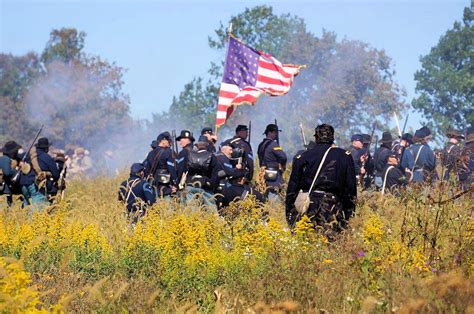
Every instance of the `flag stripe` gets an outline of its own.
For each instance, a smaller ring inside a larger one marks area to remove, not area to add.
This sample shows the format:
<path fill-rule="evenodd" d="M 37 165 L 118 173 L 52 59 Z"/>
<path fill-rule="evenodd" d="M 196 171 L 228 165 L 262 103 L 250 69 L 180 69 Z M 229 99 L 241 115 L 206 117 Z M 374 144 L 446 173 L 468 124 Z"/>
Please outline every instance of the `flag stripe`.
<path fill-rule="evenodd" d="M 216 126 L 218 127 L 224 124 L 234 110 L 234 106 L 246 103 L 254 104 L 261 95 L 265 93 L 271 96 L 277 96 L 285 94 L 289 91 L 293 82 L 293 77 L 297 75 L 301 66 L 283 64 L 269 54 L 258 52 L 259 56 L 258 61 L 254 66 L 253 55 L 251 61 L 247 60 L 247 64 L 254 68 L 249 73 L 249 68 L 241 68 L 242 76 L 246 81 L 241 81 L 235 84 L 231 74 L 227 68 L 226 82 L 222 82 L 219 94 L 216 118 Z M 231 62 L 232 66 L 235 67 L 235 63 Z M 243 47 L 236 49 L 248 49 Z"/>

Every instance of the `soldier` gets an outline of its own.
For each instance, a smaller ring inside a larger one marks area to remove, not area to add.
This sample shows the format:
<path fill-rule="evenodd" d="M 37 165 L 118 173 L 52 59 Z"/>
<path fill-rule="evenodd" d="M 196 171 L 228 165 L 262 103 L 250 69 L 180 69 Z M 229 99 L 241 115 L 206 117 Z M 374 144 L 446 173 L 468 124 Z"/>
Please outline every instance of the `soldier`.
<path fill-rule="evenodd" d="M 389 192 L 394 192 L 398 194 L 396 190 L 408 184 L 408 181 L 404 174 L 399 167 L 399 161 L 396 153 L 392 153 L 388 158 L 386 167 L 383 172 L 383 182 L 382 193 Z"/>
<path fill-rule="evenodd" d="M 14 193 L 12 184 L 11 179 L 17 172 L 16 168 L 19 157 L 18 156 L 18 150 L 22 147 L 14 141 L 9 141 L 4 144 L 2 150 L 2 154 L 0 157 L 0 195 L 7 195 L 7 203 L 10 207 L 12 204 L 12 194 Z"/>
<path fill-rule="evenodd" d="M 466 139 L 465 144 L 461 152 L 458 163 L 457 172 L 460 184 L 464 190 L 468 190 L 471 186 L 474 181 L 473 179 L 474 167 L 474 127 L 470 127 L 467 131 Z"/>
<path fill-rule="evenodd" d="M 156 190 L 156 197 L 166 197 L 176 193 L 178 180 L 173 153 L 171 149 L 171 135 L 167 132 L 163 132 L 157 136 L 158 147 L 149 153 L 148 154 L 144 163 L 144 173 L 148 181 Z"/>
<path fill-rule="evenodd" d="M 414 156 L 414 165 L 411 170 L 412 174 L 412 182 L 423 182 L 435 180 L 437 179 L 437 175 L 435 170 L 436 166 L 436 160 L 435 155 L 428 143 L 431 138 L 431 134 L 430 129 L 425 126 L 415 132 L 414 138 L 415 144 L 410 147 L 411 154 Z"/>
<path fill-rule="evenodd" d="M 374 164 L 374 160 L 371 154 L 370 149 L 372 140 L 372 136 L 369 134 L 362 134 L 363 140 L 363 144 L 364 154 L 363 154 L 361 167 L 365 169 L 365 173 L 363 176 L 363 188 L 366 189 L 370 189 L 374 179 L 374 172 L 375 168 Z"/>
<path fill-rule="evenodd" d="M 448 142 L 444 148 L 441 154 L 442 173 L 442 179 L 448 181 L 452 172 L 456 175 L 457 171 L 456 166 L 456 162 L 458 161 L 461 154 L 461 148 L 459 144 L 460 140 L 464 140 L 464 136 L 456 130 L 452 129 L 447 132 Z"/>
<path fill-rule="evenodd" d="M 127 211 L 127 218 L 132 220 L 132 224 L 136 224 L 139 218 L 143 217 L 146 213 L 147 208 L 156 202 L 156 197 L 152 187 L 144 178 L 144 166 L 140 163 L 135 163 L 131 166 L 130 173 L 130 177 L 126 180 L 122 182 L 119 190 L 118 197 L 119 201 L 121 201 L 126 205 Z"/>
<path fill-rule="evenodd" d="M 222 145 L 220 152 L 215 155 L 215 166 L 212 172 L 211 180 L 214 191 L 218 193 L 222 193 L 223 188 L 228 184 L 228 180 L 233 177 L 239 177 L 246 176 L 246 172 L 243 168 L 243 166 L 241 163 L 233 164 L 231 159 L 233 156 L 233 148 L 228 145 Z"/>
<path fill-rule="evenodd" d="M 186 197 L 190 199 L 197 195 L 202 195 L 203 202 L 208 205 L 214 205 L 213 192 L 213 187 L 211 182 L 212 172 L 217 161 L 215 159 L 212 153 L 208 151 L 209 142 L 207 137 L 203 135 L 199 137 L 194 150 L 189 150 L 187 158 L 187 167 L 186 182 L 187 186 L 186 191 Z"/>
<path fill-rule="evenodd" d="M 254 195 L 257 201 L 264 203 L 266 200 L 265 196 L 252 187 L 246 180 L 245 176 L 243 175 L 239 177 L 234 177 L 229 180 L 229 185 L 224 188 L 222 192 L 222 197 L 220 197 L 217 205 L 219 214 L 223 214 L 223 210 L 232 202 L 236 202 L 244 200 L 250 195 Z"/>
<path fill-rule="evenodd" d="M 354 214 L 357 193 L 354 163 L 350 152 L 334 146 L 334 128 L 328 124 L 317 125 L 315 132 L 315 146 L 296 157 L 289 181 L 286 196 L 286 216 L 289 226 L 293 228 L 300 215 L 305 214 L 310 218 L 317 229 L 321 229 L 330 238 L 345 228 L 348 220 Z M 303 206 L 296 209 L 295 202 L 302 195 L 309 207 Z"/>
<path fill-rule="evenodd" d="M 390 132 L 383 132 L 381 142 L 381 146 L 375 151 L 374 156 L 375 178 L 375 184 L 378 189 L 382 189 L 383 180 L 382 178 L 383 172 L 387 163 L 388 156 L 392 153 L 391 148 L 392 150 L 392 143 L 393 139 Z"/>
<path fill-rule="evenodd" d="M 35 145 L 35 149 L 32 149 L 30 155 L 31 164 L 33 169 L 36 174 L 36 184 L 39 190 L 51 204 L 58 190 L 58 181 L 60 177 L 60 172 L 57 165 L 55 160 L 48 154 L 50 145 L 48 138 L 40 138 Z"/>
<path fill-rule="evenodd" d="M 201 130 L 201 135 L 203 135 L 207 137 L 209 143 L 208 148 L 207 148 L 209 152 L 214 153 L 216 153 L 216 146 L 217 138 L 214 134 L 212 128 L 208 127 L 206 127 Z"/>
<path fill-rule="evenodd" d="M 92 173 L 93 167 L 93 163 L 91 158 L 86 154 L 86 150 L 81 147 L 79 147 L 74 150 L 74 155 L 73 155 L 69 171 L 72 175 L 83 176 L 89 177 Z"/>
<path fill-rule="evenodd" d="M 406 177 L 411 177 L 411 170 L 414 165 L 414 157 L 410 148 L 413 143 L 413 135 L 409 133 L 406 133 L 402 135 L 400 143 L 400 150 L 395 152 L 394 152 L 399 160 L 399 167 L 402 172 L 408 176 Z"/>
<path fill-rule="evenodd" d="M 247 172 L 247 181 L 251 182 L 253 177 L 254 169 L 254 161 L 253 152 L 250 143 L 246 141 L 248 134 L 248 127 L 244 125 L 238 125 L 236 129 L 236 134 L 234 137 L 223 142 L 222 145 L 226 146 L 230 146 L 234 149 L 240 149 L 242 152 L 242 161 L 244 168 Z"/>
<path fill-rule="evenodd" d="M 182 130 L 180 134 L 176 139 L 176 140 L 182 148 L 178 155 L 176 159 L 177 172 L 179 183 L 179 187 L 180 189 L 184 188 L 186 181 L 187 166 L 188 160 L 189 151 L 193 151 L 193 144 L 195 140 L 191 132 L 187 130 Z"/>
<path fill-rule="evenodd" d="M 351 136 L 351 140 L 352 144 L 349 150 L 353 159 L 355 169 L 355 173 L 357 178 L 364 176 L 366 172 L 365 167 L 362 167 L 362 164 L 365 163 L 365 152 L 363 141 L 363 135 L 361 134 L 355 134 Z"/>
<path fill-rule="evenodd" d="M 285 153 L 276 141 L 279 131 L 277 125 L 273 124 L 268 124 L 264 133 L 267 137 L 259 144 L 257 152 L 259 159 L 259 166 L 266 172 L 264 177 L 268 192 L 271 193 L 278 194 L 284 179 L 282 175 L 286 168 L 287 157 Z"/>

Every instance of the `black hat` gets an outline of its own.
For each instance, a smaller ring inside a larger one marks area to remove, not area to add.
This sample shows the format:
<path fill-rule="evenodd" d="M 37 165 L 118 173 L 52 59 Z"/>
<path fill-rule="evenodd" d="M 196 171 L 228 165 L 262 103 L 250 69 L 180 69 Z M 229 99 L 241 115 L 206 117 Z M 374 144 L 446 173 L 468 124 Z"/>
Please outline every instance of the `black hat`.
<path fill-rule="evenodd" d="M 356 141 L 358 141 L 363 142 L 364 138 L 362 134 L 355 134 L 351 136 L 351 142 Z"/>
<path fill-rule="evenodd" d="M 52 145 L 51 144 L 47 138 L 40 138 L 35 146 L 38 148 L 48 148 Z"/>
<path fill-rule="evenodd" d="M 413 139 L 413 135 L 409 133 L 406 133 L 402 135 L 401 139 L 407 141 L 410 145 L 414 143 Z"/>
<path fill-rule="evenodd" d="M 266 135 L 270 132 L 277 132 L 282 130 L 279 130 L 277 125 L 273 124 L 268 124 L 265 129 L 264 134 Z"/>
<path fill-rule="evenodd" d="M 208 144 L 209 142 L 208 138 L 204 135 L 201 135 L 198 140 L 198 143 L 204 143 Z"/>
<path fill-rule="evenodd" d="M 415 138 L 420 139 L 424 138 L 432 134 L 429 128 L 425 126 L 423 126 L 423 127 L 417 130 L 416 131 L 414 135 Z"/>
<path fill-rule="evenodd" d="M 8 155 L 12 154 L 19 150 L 21 147 L 19 144 L 14 141 L 9 141 L 5 143 L 2 149 L 3 154 Z"/>
<path fill-rule="evenodd" d="M 236 128 L 235 132 L 237 133 L 241 131 L 248 131 L 248 127 L 244 125 L 238 125 Z"/>
<path fill-rule="evenodd" d="M 361 141 L 365 144 L 367 144 L 371 143 L 372 138 L 370 134 L 362 134 L 362 137 L 363 141 Z"/>
<path fill-rule="evenodd" d="M 170 142 L 171 142 L 171 136 L 169 132 L 164 132 L 160 134 L 159 134 L 157 138 L 157 141 L 158 143 L 162 141 L 162 140 L 166 140 Z"/>
<path fill-rule="evenodd" d="M 176 139 L 176 141 L 180 141 L 183 138 L 187 138 L 191 140 L 193 143 L 195 140 L 191 132 L 187 130 L 182 130 L 180 134 Z"/>
<path fill-rule="evenodd" d="M 390 132 L 387 131 L 382 133 L 382 137 L 381 142 L 384 143 L 389 143 L 393 142 L 393 140 L 392 136 Z"/>
<path fill-rule="evenodd" d="M 201 135 L 203 135 L 207 133 L 212 135 L 213 133 L 213 132 L 212 128 L 208 127 L 206 127 L 201 130 Z"/>
<path fill-rule="evenodd" d="M 154 149 L 158 147 L 158 141 L 157 140 L 153 140 L 150 145 L 152 149 Z"/>
<path fill-rule="evenodd" d="M 449 129 L 447 133 L 446 134 L 448 138 L 464 139 L 464 135 L 460 132 L 454 129 Z"/>
<path fill-rule="evenodd" d="M 132 174 L 136 174 L 144 170 L 144 168 L 143 164 L 139 163 L 136 163 L 132 164 L 132 165 L 130 169 L 130 173 Z"/>

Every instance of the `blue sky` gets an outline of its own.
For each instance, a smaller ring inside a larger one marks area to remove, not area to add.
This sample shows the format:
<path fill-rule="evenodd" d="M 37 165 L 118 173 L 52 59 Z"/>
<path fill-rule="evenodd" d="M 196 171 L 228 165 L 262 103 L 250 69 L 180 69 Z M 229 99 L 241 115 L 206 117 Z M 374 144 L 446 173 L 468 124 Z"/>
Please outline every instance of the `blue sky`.
<path fill-rule="evenodd" d="M 308 30 L 319 36 L 323 28 L 336 32 L 340 38 L 356 39 L 364 41 L 378 49 L 384 49 L 393 60 L 397 80 L 408 92 L 407 102 L 414 97 L 415 84 L 413 73 L 420 68 L 419 56 L 428 53 L 430 49 L 456 20 L 461 20 L 463 8 L 470 5 L 470 1 L 381 1 L 278 1 L 274 2 L 250 1 L 22 1 L 0 0 L 0 51 L 18 55 L 31 51 L 42 51 L 53 28 L 74 27 L 87 33 L 85 52 L 98 55 L 127 69 L 124 90 L 130 95 L 132 116 L 140 118 L 150 118 L 152 112 L 159 112 L 168 108 L 174 95 L 178 95 L 185 83 L 197 76 L 206 76 L 209 63 L 223 57 L 208 47 L 207 38 L 219 26 L 219 22 L 227 23 L 231 16 L 257 4 L 271 4 L 277 14 L 288 13 L 305 18 Z M 419 124 L 420 114 L 410 117 L 410 125 L 416 128 Z"/>

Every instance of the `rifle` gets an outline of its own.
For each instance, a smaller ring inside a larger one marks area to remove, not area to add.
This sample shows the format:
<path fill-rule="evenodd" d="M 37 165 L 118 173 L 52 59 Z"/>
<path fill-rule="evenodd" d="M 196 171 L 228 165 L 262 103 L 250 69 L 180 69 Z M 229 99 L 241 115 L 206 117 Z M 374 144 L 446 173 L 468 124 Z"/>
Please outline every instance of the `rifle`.
<path fill-rule="evenodd" d="M 302 123 L 301 121 L 299 126 L 302 137 L 304 145 L 304 147 L 307 147 L 307 144 L 304 132 L 304 128 Z"/>
<path fill-rule="evenodd" d="M 248 142 L 251 143 L 251 131 L 252 129 L 251 120 L 249 121 L 248 134 Z"/>
<path fill-rule="evenodd" d="M 277 127 L 277 133 L 276 140 L 278 145 L 280 145 L 279 138 L 279 131 L 277 121 L 277 120 L 275 117 L 274 123 Z"/>
<path fill-rule="evenodd" d="M 28 149 L 25 153 L 21 161 L 22 162 L 24 163 L 26 160 L 28 155 L 32 148 L 34 144 L 38 138 L 44 126 L 45 125 L 41 125 L 40 129 L 37 132 L 33 140 Z M 19 166 L 15 169 L 17 170 L 16 174 L 12 177 L 11 182 L 14 186 L 15 185 L 19 182 L 20 176 L 21 171 Z"/>
<path fill-rule="evenodd" d="M 395 111 L 393 112 L 394 114 L 394 116 L 398 132 L 400 139 L 402 135 L 399 122 L 398 117 Z"/>
<path fill-rule="evenodd" d="M 172 145 L 172 149 L 176 157 L 178 154 L 178 148 L 176 140 L 176 131 L 174 130 L 172 130 L 172 141 L 173 141 Z"/>
<path fill-rule="evenodd" d="M 59 187 L 61 198 L 61 200 L 64 200 L 64 196 L 66 187 L 66 185 L 67 168 L 68 168 L 65 164 L 62 172 L 61 173 L 59 181 Z"/>
<path fill-rule="evenodd" d="M 404 153 L 406 146 L 403 146 L 401 149 L 401 152 L 399 164 L 400 171 L 401 169 L 403 173 L 405 173 L 405 169 L 402 169 L 402 166 L 401 166 L 403 158 Z M 405 131 L 409 115 L 407 114 L 406 118 L 405 118 L 402 134 L 402 137 L 404 133 L 405 135 Z"/>
<path fill-rule="evenodd" d="M 402 131 L 402 137 L 404 133 L 405 135 L 405 132 L 406 128 L 409 115 L 408 113 L 405 119 L 404 124 Z"/>
<path fill-rule="evenodd" d="M 370 141 L 367 147 L 367 150 L 365 154 L 363 155 L 367 155 L 367 158 L 370 153 L 371 143 L 372 145 L 372 139 L 373 139 L 376 126 L 374 122 L 370 137 Z M 363 182 L 364 179 L 366 173 L 367 175 L 367 169 L 366 172 L 364 175 L 359 175 L 359 177 L 360 183 L 363 188 Z M 365 165 L 366 161 L 364 160 L 365 161 L 361 164 L 361 168 L 365 168 Z"/>

